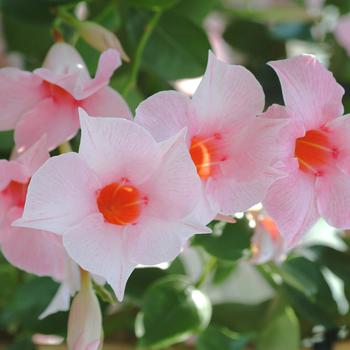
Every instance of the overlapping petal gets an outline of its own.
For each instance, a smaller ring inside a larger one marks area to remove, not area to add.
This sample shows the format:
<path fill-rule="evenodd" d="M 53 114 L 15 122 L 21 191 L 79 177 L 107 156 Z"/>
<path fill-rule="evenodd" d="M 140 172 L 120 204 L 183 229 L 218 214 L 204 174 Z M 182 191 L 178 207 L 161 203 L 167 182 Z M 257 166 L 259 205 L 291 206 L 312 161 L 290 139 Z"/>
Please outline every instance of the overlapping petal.
<path fill-rule="evenodd" d="M 270 64 L 277 74 L 280 80 L 282 88 L 284 100 L 288 111 L 294 119 L 302 121 L 306 129 L 318 129 L 326 123 L 336 117 L 342 115 L 343 111 L 342 98 L 344 94 L 344 90 L 336 81 L 333 76 L 314 56 L 308 55 L 302 55 L 290 59 L 270 62 Z"/>

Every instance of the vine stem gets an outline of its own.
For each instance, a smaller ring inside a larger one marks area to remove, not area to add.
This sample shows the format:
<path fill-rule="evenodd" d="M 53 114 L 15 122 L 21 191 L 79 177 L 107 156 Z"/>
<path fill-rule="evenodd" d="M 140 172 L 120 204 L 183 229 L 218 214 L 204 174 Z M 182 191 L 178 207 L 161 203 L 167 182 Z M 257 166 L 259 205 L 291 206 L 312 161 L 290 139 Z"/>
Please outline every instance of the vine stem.
<path fill-rule="evenodd" d="M 208 261 L 204 268 L 202 273 L 195 285 L 196 288 L 200 288 L 204 283 L 211 272 L 213 271 L 217 264 L 217 260 L 215 257 L 211 257 Z"/>
<path fill-rule="evenodd" d="M 130 78 L 122 91 L 122 95 L 126 98 L 132 89 L 135 87 L 142 60 L 142 58 L 146 45 L 160 18 L 162 13 L 161 10 L 156 10 L 156 11 L 146 26 L 137 48 L 134 60 L 132 65 Z"/>
<path fill-rule="evenodd" d="M 66 142 L 64 143 L 59 146 L 59 150 L 60 154 L 71 152 L 72 152 L 72 150 L 71 146 L 69 142 Z"/>

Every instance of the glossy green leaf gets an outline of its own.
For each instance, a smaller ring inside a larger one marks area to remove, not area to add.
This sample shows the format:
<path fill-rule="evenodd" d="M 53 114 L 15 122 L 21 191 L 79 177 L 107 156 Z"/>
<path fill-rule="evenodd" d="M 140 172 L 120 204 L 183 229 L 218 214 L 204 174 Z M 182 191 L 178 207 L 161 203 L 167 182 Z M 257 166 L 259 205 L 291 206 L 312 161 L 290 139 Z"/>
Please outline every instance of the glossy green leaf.
<path fill-rule="evenodd" d="M 161 10 L 167 9 L 173 6 L 179 2 L 179 0 L 128 0 L 128 4 L 135 6 L 144 7 L 151 9 L 163 9 Z"/>
<path fill-rule="evenodd" d="M 171 12 L 167 12 L 161 16 L 160 20 L 153 33 L 146 47 L 143 58 L 143 65 L 150 71 L 156 74 L 165 80 L 173 80 L 185 78 L 197 77 L 203 75 L 206 67 L 208 52 L 210 45 L 206 34 L 202 28 L 198 26 L 188 19 Z M 147 26 L 144 23 L 141 31 Z"/>
<path fill-rule="evenodd" d="M 197 235 L 193 240 L 193 245 L 202 247 L 210 254 L 220 259 L 227 260 L 236 261 L 244 256 L 250 248 L 250 240 L 253 230 L 248 226 L 248 222 L 245 218 L 238 220 L 233 224 L 224 223 L 220 222 L 216 224 L 211 235 Z"/>
<path fill-rule="evenodd" d="M 206 328 L 210 320 L 211 314 L 211 305 L 209 299 L 200 291 L 194 288 L 185 277 L 179 276 L 169 276 L 158 281 L 151 286 L 146 292 L 142 309 L 142 313 L 138 317 L 138 322 L 137 333 L 140 338 L 139 342 L 140 346 L 155 349 L 163 348 L 184 340 L 193 334 Z"/>
<path fill-rule="evenodd" d="M 246 349 L 246 346 L 249 341 L 249 337 L 243 336 L 239 334 L 233 332 L 227 329 L 213 326 L 210 326 L 198 337 L 196 350 L 241 350 Z"/>
<path fill-rule="evenodd" d="M 293 310 L 289 306 L 282 311 L 282 312 L 278 314 L 272 319 L 267 322 L 264 327 L 258 338 L 256 350 L 300 350 L 300 334 L 299 323 L 297 318 Z"/>

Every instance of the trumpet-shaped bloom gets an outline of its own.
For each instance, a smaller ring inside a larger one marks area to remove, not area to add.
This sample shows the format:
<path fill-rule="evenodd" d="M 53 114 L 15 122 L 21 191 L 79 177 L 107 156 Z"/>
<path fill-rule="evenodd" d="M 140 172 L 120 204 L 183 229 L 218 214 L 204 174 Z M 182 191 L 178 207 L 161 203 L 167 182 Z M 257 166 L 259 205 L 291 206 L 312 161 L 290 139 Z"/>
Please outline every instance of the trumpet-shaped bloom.
<path fill-rule="evenodd" d="M 152 265 L 171 260 L 177 256 L 186 240 L 195 233 L 210 232 L 208 229 L 186 219 L 193 209 L 199 198 L 200 184 L 196 171 L 184 143 L 184 131 L 161 143 L 157 143 L 147 130 L 133 122 L 120 118 L 96 118 L 88 117 L 85 112 L 81 111 L 82 136 L 79 154 L 69 153 L 49 159 L 34 175 L 29 186 L 27 200 L 23 216 L 16 224 L 18 226 L 49 230 L 63 236 L 63 243 L 69 255 L 83 268 L 106 279 L 114 289 L 118 298 L 122 299 L 126 282 L 133 269 L 139 264 Z"/>
<path fill-rule="evenodd" d="M 332 74 L 311 55 L 303 55 L 294 58 L 270 63 L 280 79 L 285 103 L 285 107 L 274 105 L 266 112 L 266 116 L 272 119 L 276 117 L 284 117 L 289 122 L 283 131 L 284 136 L 281 140 L 282 158 L 283 167 L 288 176 L 278 180 L 271 186 L 263 203 L 267 212 L 276 222 L 281 233 L 289 247 L 294 246 L 307 230 L 315 223 L 318 218 L 323 217 L 330 225 L 340 228 L 350 228 L 350 217 L 348 209 L 350 205 L 350 117 L 342 116 L 343 112 L 342 98 L 344 93 L 343 88 L 336 82 Z"/>
<path fill-rule="evenodd" d="M 262 200 L 267 189 L 280 173 L 273 168 L 274 163 L 278 157 L 278 149 L 276 143 L 280 129 L 283 124 L 282 120 L 257 117 L 264 109 L 264 93 L 258 82 L 252 74 L 242 66 L 229 65 L 218 60 L 213 54 L 209 53 L 208 65 L 204 76 L 192 99 L 176 91 L 160 92 L 150 97 L 137 108 L 135 120 L 149 130 L 159 142 L 179 132 L 182 128 L 187 127 L 188 131 L 186 139 L 187 146 L 202 183 L 202 197 L 194 215 L 204 221 L 212 219 L 219 213 L 226 215 L 245 210 Z"/>
<path fill-rule="evenodd" d="M 118 93 L 108 86 L 109 80 L 113 73 L 121 64 L 119 52 L 111 49 L 104 52 L 101 56 L 95 78 L 91 79 L 85 64 L 77 51 L 69 45 L 64 43 L 58 43 L 53 45 L 48 53 L 42 68 L 37 69 L 32 73 L 13 68 L 4 68 L 0 70 L 0 130 L 7 130 L 14 129 L 17 149 L 23 150 L 36 142 L 42 135 L 46 134 L 49 149 L 53 149 L 62 143 L 75 136 L 79 128 L 78 106 L 82 107 L 93 115 L 106 116 L 116 115 L 120 117 L 130 118 L 130 112 L 127 105 Z"/>
<path fill-rule="evenodd" d="M 56 279 L 62 279 L 64 272 L 64 265 L 65 255 L 61 237 L 45 231 L 11 226 L 14 221 L 22 216 L 29 181 L 32 175 L 48 158 L 48 154 L 46 144 L 46 139 L 42 138 L 25 152 L 16 159 L 10 161 L 4 160 L 0 160 L 0 245 L 3 255 L 14 265 L 28 272 L 40 275 L 52 276 Z"/>

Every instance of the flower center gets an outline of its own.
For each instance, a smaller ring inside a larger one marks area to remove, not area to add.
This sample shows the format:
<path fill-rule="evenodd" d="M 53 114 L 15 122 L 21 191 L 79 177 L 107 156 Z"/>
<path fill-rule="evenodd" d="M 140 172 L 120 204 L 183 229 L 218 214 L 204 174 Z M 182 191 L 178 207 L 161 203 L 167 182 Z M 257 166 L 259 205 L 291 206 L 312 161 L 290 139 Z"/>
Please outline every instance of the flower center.
<path fill-rule="evenodd" d="M 49 94 L 54 100 L 59 101 L 65 100 L 74 104 L 75 100 L 68 91 L 65 90 L 59 86 L 48 82 L 44 80 L 44 84 L 49 93 Z"/>
<path fill-rule="evenodd" d="M 194 136 L 191 141 L 190 152 L 191 157 L 196 167 L 197 172 L 201 179 L 206 180 L 216 172 L 218 168 L 220 162 L 224 161 L 226 157 L 221 156 L 220 148 L 221 134 L 216 133 L 209 137 Z"/>
<path fill-rule="evenodd" d="M 139 218 L 143 204 L 147 204 L 147 197 L 142 198 L 138 189 L 123 182 L 119 183 L 113 182 L 102 189 L 99 193 L 97 200 L 98 209 L 109 223 L 119 225 L 133 224 Z"/>
<path fill-rule="evenodd" d="M 310 130 L 306 132 L 305 136 L 301 137 L 296 140 L 295 151 L 295 156 L 298 160 L 300 170 L 307 172 L 312 173 L 317 176 L 322 176 L 324 166 L 328 164 L 331 160 L 336 158 L 338 154 L 338 150 L 331 145 L 328 136 L 325 131 L 319 130 Z"/>
<path fill-rule="evenodd" d="M 7 196 L 10 197 L 14 206 L 23 207 L 24 207 L 25 203 L 28 186 L 29 183 L 20 183 L 15 181 L 11 181 L 10 183 L 2 193 Z"/>

